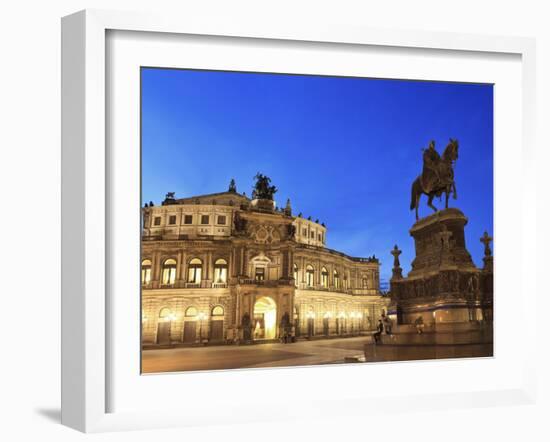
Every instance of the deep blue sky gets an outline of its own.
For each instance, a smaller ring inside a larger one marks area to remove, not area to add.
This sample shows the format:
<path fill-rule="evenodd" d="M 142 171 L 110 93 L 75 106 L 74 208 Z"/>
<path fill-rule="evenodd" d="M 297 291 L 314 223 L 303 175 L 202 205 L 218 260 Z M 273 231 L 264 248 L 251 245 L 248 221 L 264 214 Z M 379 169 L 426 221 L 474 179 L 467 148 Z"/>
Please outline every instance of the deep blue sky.
<path fill-rule="evenodd" d="M 459 199 L 450 201 L 450 206 L 460 208 L 470 220 L 466 228 L 467 246 L 477 265 L 481 265 L 483 249 L 479 239 L 485 229 L 492 235 L 493 225 L 493 86 L 487 85 L 354 78 L 158 69 L 144 68 L 142 74 L 142 188 L 143 202 L 151 200 L 159 204 L 167 191 L 175 191 L 177 197 L 225 191 L 231 178 L 235 177 L 238 191 L 250 194 L 256 172 L 267 174 L 278 188 L 275 201 L 282 206 L 290 197 L 294 212 L 325 222 L 328 228 L 327 246 L 354 256 L 370 256 L 374 254 L 381 259 L 381 278 L 388 280 L 391 274 L 392 258 L 389 252 L 395 243 L 403 250 L 401 265 L 407 273 L 414 255 L 414 242 L 407 232 L 414 222 L 414 212 L 409 210 L 411 184 L 422 169 L 422 150 L 433 138 L 441 154 L 451 137 L 459 139 L 459 159 L 454 170 Z M 423 195 L 420 210 L 421 217 L 430 213 Z M 442 208 L 444 203 L 435 199 L 435 205 Z"/>

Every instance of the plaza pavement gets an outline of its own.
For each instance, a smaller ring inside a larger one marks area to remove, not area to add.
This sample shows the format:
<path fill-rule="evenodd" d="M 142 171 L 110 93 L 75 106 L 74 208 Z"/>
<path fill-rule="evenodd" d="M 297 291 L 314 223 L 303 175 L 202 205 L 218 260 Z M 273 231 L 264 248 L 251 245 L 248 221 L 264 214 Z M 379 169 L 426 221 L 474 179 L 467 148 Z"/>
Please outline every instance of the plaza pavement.
<path fill-rule="evenodd" d="M 434 359 L 433 346 L 400 346 L 399 351 L 395 353 L 395 346 L 387 345 L 373 346 L 371 336 L 362 337 L 300 341 L 292 344 L 272 343 L 236 346 L 232 345 L 146 350 L 142 352 L 142 372 L 147 373 L 252 368 L 281 367 L 344 363 L 346 359 L 364 362 L 379 362 L 428 359 Z M 492 356 L 492 349 L 482 345 L 457 345 L 453 346 L 438 346 L 436 358 Z"/>

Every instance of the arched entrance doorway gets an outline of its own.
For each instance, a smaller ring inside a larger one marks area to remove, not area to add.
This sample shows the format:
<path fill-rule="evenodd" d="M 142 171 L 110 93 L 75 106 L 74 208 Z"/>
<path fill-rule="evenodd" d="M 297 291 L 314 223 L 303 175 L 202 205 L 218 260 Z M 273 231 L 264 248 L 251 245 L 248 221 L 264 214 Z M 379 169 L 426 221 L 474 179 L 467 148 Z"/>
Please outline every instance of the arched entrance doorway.
<path fill-rule="evenodd" d="M 171 323 L 175 320 L 175 316 L 170 308 L 165 307 L 160 310 L 159 314 L 157 334 L 157 344 L 162 345 L 167 345 L 171 344 Z"/>
<path fill-rule="evenodd" d="M 254 303 L 254 314 L 253 333 L 254 339 L 276 339 L 277 320 L 276 303 L 271 297 L 261 297 Z"/>

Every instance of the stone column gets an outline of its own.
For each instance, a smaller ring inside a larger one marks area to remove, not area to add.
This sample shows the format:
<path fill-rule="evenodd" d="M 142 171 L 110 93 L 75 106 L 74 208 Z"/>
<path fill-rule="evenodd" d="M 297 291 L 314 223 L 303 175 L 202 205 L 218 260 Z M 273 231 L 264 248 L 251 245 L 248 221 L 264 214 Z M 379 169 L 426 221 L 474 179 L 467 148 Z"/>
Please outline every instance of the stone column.
<path fill-rule="evenodd" d="M 152 288 L 158 288 L 160 285 L 160 256 L 159 252 L 154 252 L 152 256 Z"/>
<path fill-rule="evenodd" d="M 213 270 L 212 253 L 210 250 L 207 254 L 208 270 L 207 276 L 209 282 L 213 280 Z"/>
<path fill-rule="evenodd" d="M 282 278 L 288 278 L 289 275 L 288 270 L 288 263 L 290 260 L 290 254 L 288 249 L 286 249 L 282 251 L 281 274 L 282 273 Z"/>
<path fill-rule="evenodd" d="M 239 275 L 240 267 L 240 248 L 236 246 L 233 250 L 233 257 L 234 261 L 233 268 L 233 276 L 236 277 Z"/>
<path fill-rule="evenodd" d="M 181 250 L 177 252 L 177 257 L 176 276 L 176 282 L 177 286 L 182 286 L 179 284 L 182 278 L 182 273 L 181 269 L 182 267 L 182 263 L 183 259 L 182 258 L 182 254 Z"/>
<path fill-rule="evenodd" d="M 187 280 L 187 264 L 188 256 L 187 252 L 183 252 L 182 255 L 182 261 L 180 266 L 181 268 L 181 278 L 182 282 L 186 282 Z"/>
<path fill-rule="evenodd" d="M 228 281 L 229 283 L 229 279 L 234 276 L 233 272 L 234 252 L 234 248 L 231 248 L 228 258 L 228 266 L 227 273 Z"/>
<path fill-rule="evenodd" d="M 247 275 L 247 271 L 246 247 L 242 247 L 241 252 L 241 274 L 243 275 Z"/>

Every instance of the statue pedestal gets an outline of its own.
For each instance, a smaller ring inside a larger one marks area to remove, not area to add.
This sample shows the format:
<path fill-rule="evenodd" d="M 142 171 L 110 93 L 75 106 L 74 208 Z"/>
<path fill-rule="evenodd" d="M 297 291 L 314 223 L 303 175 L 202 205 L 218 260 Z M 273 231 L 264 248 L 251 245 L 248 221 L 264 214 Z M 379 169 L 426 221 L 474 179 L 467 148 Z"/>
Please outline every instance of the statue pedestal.
<path fill-rule="evenodd" d="M 459 269 L 467 271 L 473 271 L 477 270 L 465 245 L 464 228 L 468 221 L 465 215 L 459 209 L 445 209 L 420 220 L 413 225 L 409 232 L 414 239 L 416 256 L 412 263 L 412 269 L 408 276 L 410 277 L 421 276 L 446 269 Z"/>
<path fill-rule="evenodd" d="M 484 271 L 476 268 L 466 247 L 464 235 L 464 228 L 467 223 L 465 215 L 458 209 L 447 209 L 417 221 L 410 230 L 410 234 L 414 238 L 416 255 L 412 263 L 412 270 L 405 278 L 392 278 L 390 282 L 392 305 L 389 310 L 397 324 L 396 335 L 405 335 L 396 341 L 406 343 L 409 339 L 427 341 L 432 340 L 436 344 L 447 342 L 471 343 L 486 340 L 486 327 L 481 325 L 492 321 L 492 272 Z M 415 332 L 414 321 L 421 317 L 428 333 L 415 337 L 411 332 Z"/>
<path fill-rule="evenodd" d="M 251 202 L 251 208 L 255 210 L 266 212 L 272 212 L 275 210 L 276 204 L 274 200 L 268 199 L 253 199 Z"/>

